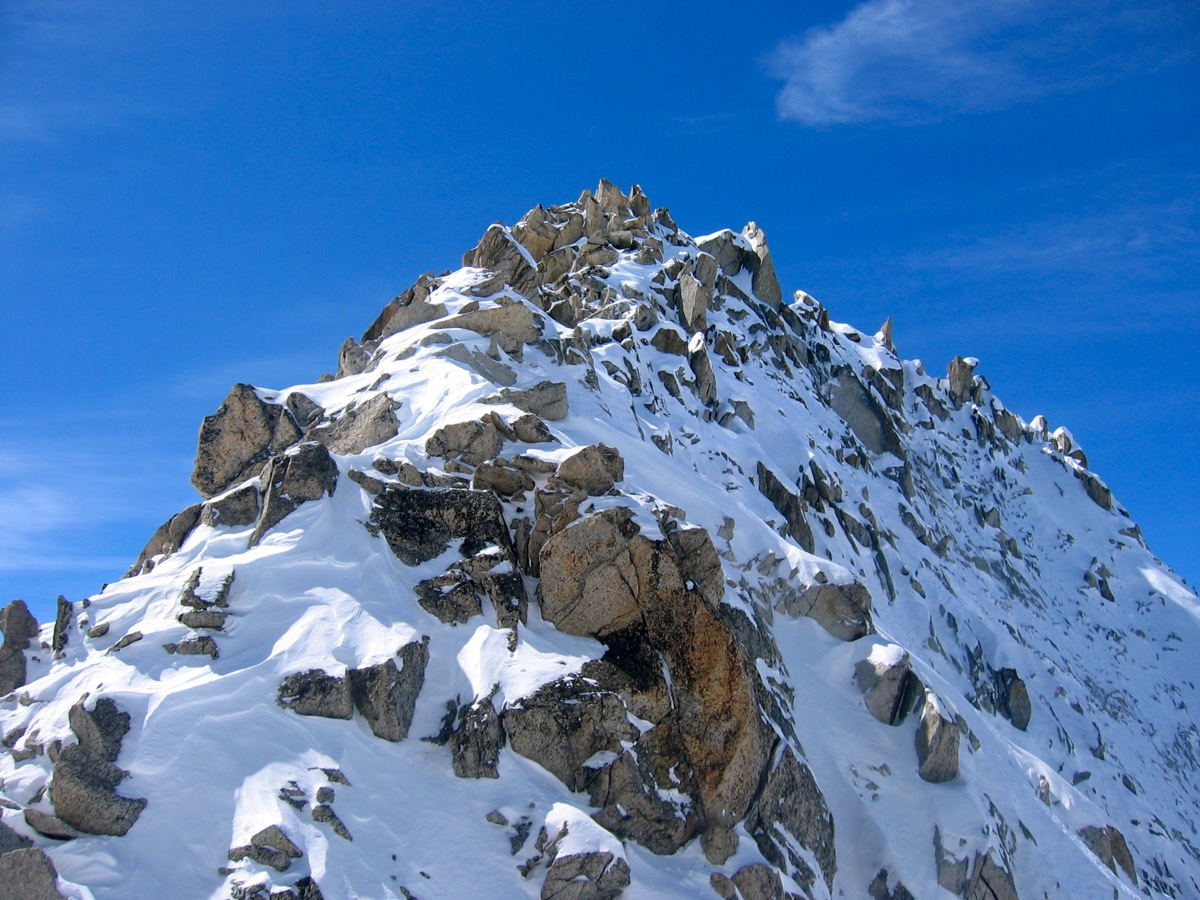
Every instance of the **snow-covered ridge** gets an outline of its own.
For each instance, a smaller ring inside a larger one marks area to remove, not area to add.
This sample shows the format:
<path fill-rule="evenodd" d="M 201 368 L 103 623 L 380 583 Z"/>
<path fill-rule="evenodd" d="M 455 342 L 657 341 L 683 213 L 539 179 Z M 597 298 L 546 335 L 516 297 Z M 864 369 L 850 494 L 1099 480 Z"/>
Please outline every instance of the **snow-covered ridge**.
<path fill-rule="evenodd" d="M 896 354 L 889 323 L 872 335 L 838 323 L 803 291 L 785 304 L 764 234 L 754 225 L 693 239 L 641 194 L 604 183 L 572 204 L 533 210 L 514 226 L 492 225 L 456 272 L 424 276 L 340 351 L 337 374 L 278 391 L 239 385 L 201 429 L 194 483 L 205 499 L 163 524 L 126 578 L 69 608 L 36 639 L 16 604 L 3 612 L 3 822 L 0 867 L 44 886 L 46 852 L 63 896 L 307 897 L 622 896 L 1110 896 L 1200 894 L 1197 698 L 1197 597 L 1157 560 L 1067 431 L 1010 413 L 963 357 L 938 378 Z"/>

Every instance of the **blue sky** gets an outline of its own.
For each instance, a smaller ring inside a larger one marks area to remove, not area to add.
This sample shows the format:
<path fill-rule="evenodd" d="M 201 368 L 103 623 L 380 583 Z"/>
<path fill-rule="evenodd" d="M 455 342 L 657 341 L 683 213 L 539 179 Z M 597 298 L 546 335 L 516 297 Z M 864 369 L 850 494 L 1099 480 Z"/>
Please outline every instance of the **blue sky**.
<path fill-rule="evenodd" d="M 806 289 L 838 319 L 873 331 L 890 314 L 900 352 L 939 372 L 954 354 L 971 355 L 1009 408 L 1070 428 L 1159 555 L 1193 583 L 1200 579 L 1200 416 L 1192 356 L 1200 327 L 1200 11 L 1195 2 L 868 0 L 862 3 L 265 3 L 9 2 L 0 5 L 0 365 L 0 601 L 22 596 L 44 618 L 58 592 L 77 600 L 122 574 L 159 523 L 197 498 L 188 482 L 198 425 L 238 380 L 279 388 L 336 368 L 336 349 L 422 272 L 454 268 L 492 220 L 514 221 L 534 203 L 567 202 L 602 177 L 642 187 L 694 235 L 755 220 L 766 230 L 785 290 Z"/>

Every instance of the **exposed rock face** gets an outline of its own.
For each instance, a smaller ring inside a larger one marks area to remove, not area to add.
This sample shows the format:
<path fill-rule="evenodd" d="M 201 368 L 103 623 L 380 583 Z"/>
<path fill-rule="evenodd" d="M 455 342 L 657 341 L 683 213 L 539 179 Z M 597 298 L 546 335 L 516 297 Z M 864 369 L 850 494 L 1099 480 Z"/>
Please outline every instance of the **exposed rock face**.
<path fill-rule="evenodd" d="M 0 611 L 0 629 L 4 636 L 3 644 L 0 648 L 0 695 L 6 694 L 25 684 L 27 675 L 27 662 L 24 651 L 38 635 L 38 625 L 23 600 L 14 600 Z"/>
<path fill-rule="evenodd" d="M 40 849 L 17 849 L 0 855 L 0 900 L 61 900 L 62 896 L 57 889 L 57 873 L 51 859 Z"/>
<path fill-rule="evenodd" d="M 620 895 L 630 882 L 630 873 L 628 865 L 623 859 L 615 859 L 611 853 L 603 852 L 556 857 L 548 870 L 540 896 L 544 900 L 612 900 Z"/>
<path fill-rule="evenodd" d="M 831 889 L 837 869 L 834 836 L 834 822 L 823 797 L 808 767 L 797 760 L 789 746 L 768 776 L 766 784 L 746 819 L 746 828 L 754 837 L 763 856 L 774 865 L 786 870 L 800 884 L 810 891 L 817 875 L 794 848 L 792 841 L 811 853 L 820 870 L 820 876 Z"/>
<path fill-rule="evenodd" d="M 505 733 L 489 695 L 459 709 L 457 725 L 450 738 L 454 772 L 460 778 L 498 778 L 499 753 L 504 744 Z"/>
<path fill-rule="evenodd" d="M 347 678 L 330 675 L 319 668 L 288 675 L 279 686 L 277 704 L 300 715 L 340 719 L 352 719 L 354 705 Z"/>
<path fill-rule="evenodd" d="M 948 365 L 949 394 L 953 404 L 957 407 L 976 400 L 976 384 L 973 372 L 977 361 L 956 357 Z"/>
<path fill-rule="evenodd" d="M 116 794 L 116 786 L 127 777 L 126 773 L 80 744 L 72 744 L 62 749 L 54 766 L 51 799 L 58 817 L 83 833 L 124 836 L 137 820 L 148 802 L 144 799 L 133 799 Z"/>
<path fill-rule="evenodd" d="M 1079 830 L 1079 835 L 1091 851 L 1115 873 L 1119 867 L 1135 886 L 1138 885 L 1137 869 L 1123 834 L 1111 824 L 1105 827 L 1089 826 Z"/>
<path fill-rule="evenodd" d="M 403 666 L 399 670 L 391 659 L 370 667 L 349 670 L 347 674 L 355 707 L 366 720 L 375 735 L 389 741 L 397 742 L 407 738 L 417 698 L 424 683 L 425 668 L 428 662 L 428 639 L 407 644 L 399 652 Z"/>
<path fill-rule="evenodd" d="M 437 280 L 428 274 L 422 276 L 415 285 L 396 297 L 386 305 L 374 323 L 362 336 L 363 344 L 377 344 L 385 338 L 415 325 L 441 318 L 447 314 L 447 308 L 442 304 L 429 302 L 430 295 L 437 286 Z"/>
<path fill-rule="evenodd" d="M 385 538 L 395 555 L 408 565 L 415 566 L 441 555 L 447 550 L 452 540 L 462 539 L 461 552 L 464 557 L 473 557 L 489 547 L 497 547 L 501 552 L 500 559 L 512 559 L 512 546 L 500 504 L 491 493 L 456 489 L 436 490 L 413 490 L 390 485 L 375 499 L 371 520 L 373 525 Z"/>
<path fill-rule="evenodd" d="M 710 879 L 715 892 L 725 900 L 784 900 L 785 894 L 780 876 L 774 868 L 758 862 L 739 869 L 731 878 L 715 872 Z"/>
<path fill-rule="evenodd" d="M 811 552 L 816 548 L 811 529 L 805 520 L 803 499 L 797 494 L 788 489 L 776 475 L 761 462 L 758 462 L 756 483 L 760 491 L 785 518 L 784 533 L 795 540 L 806 551 Z"/>
<path fill-rule="evenodd" d="M 204 524 L 214 527 L 237 527 L 252 524 L 258 519 L 260 508 L 260 498 L 258 488 L 252 483 L 243 486 L 211 500 L 202 505 L 200 519 Z"/>
<path fill-rule="evenodd" d="M 830 393 L 830 405 L 846 422 L 854 434 L 871 453 L 877 454 L 890 453 L 901 457 L 903 452 L 896 429 L 885 409 L 853 374 L 840 371 Z"/>
<path fill-rule="evenodd" d="M 754 222 L 749 222 L 741 233 L 752 249 L 753 255 L 747 254 L 743 256 L 743 264 L 753 272 L 752 289 L 757 296 L 776 309 L 782 305 L 782 293 L 764 233 Z"/>
<path fill-rule="evenodd" d="M 250 538 L 251 547 L 256 545 L 268 531 L 276 526 L 302 503 L 333 494 L 337 484 L 338 468 L 327 450 L 317 443 L 305 443 L 293 452 L 272 459 L 264 472 L 265 493 L 260 518 Z"/>
<path fill-rule="evenodd" d="M 18 849 L 25 849 L 30 847 L 34 844 L 30 839 L 20 834 L 2 821 L 0 821 L 0 855 L 5 854 Z"/>
<path fill-rule="evenodd" d="M 272 456 L 280 453 L 302 437 L 302 432 L 287 407 L 264 402 L 250 385 L 236 384 L 217 412 L 205 418 L 201 427 L 192 483 L 203 496 L 211 497 L 251 475 Z"/>
<path fill-rule="evenodd" d="M 503 447 L 504 437 L 497 427 L 491 422 L 483 421 L 469 421 L 440 427 L 426 443 L 426 452 L 431 456 L 449 459 L 460 459 L 469 465 L 476 466 L 497 456 Z"/>
<path fill-rule="evenodd" d="M 82 700 L 69 710 L 69 723 L 83 748 L 108 761 L 115 762 L 120 752 L 122 740 L 130 729 L 130 717 L 128 713 L 119 710 L 116 704 L 109 697 L 97 700 L 92 710 L 88 712 Z"/>
<path fill-rule="evenodd" d="M 73 604 L 60 594 L 57 599 L 56 614 L 51 641 L 51 649 L 54 654 L 60 655 L 68 643 L 73 610 Z"/>
<path fill-rule="evenodd" d="M 952 780 L 957 777 L 959 766 L 959 731 L 955 721 L 942 712 L 941 704 L 932 693 L 927 690 L 925 701 L 916 735 L 916 747 L 919 767 L 918 772 L 921 778 L 928 782 L 939 783 Z"/>
<path fill-rule="evenodd" d="M 524 390 L 506 388 L 494 397 L 488 398 L 483 402 L 496 403 L 508 403 L 527 413 L 532 414 L 549 421 L 557 421 L 565 418 L 569 410 L 568 397 L 565 384 L 560 382 L 542 381 L 530 389 Z"/>

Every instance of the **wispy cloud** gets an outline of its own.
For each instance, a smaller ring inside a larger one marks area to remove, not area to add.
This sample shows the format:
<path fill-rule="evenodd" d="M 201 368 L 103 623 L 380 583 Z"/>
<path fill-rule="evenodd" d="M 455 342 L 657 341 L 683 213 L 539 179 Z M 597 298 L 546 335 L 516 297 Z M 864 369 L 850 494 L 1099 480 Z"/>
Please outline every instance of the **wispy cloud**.
<path fill-rule="evenodd" d="M 779 46 L 767 61 L 770 74 L 786 82 L 776 101 L 780 117 L 813 126 L 882 121 L 909 123 L 929 121 L 955 113 L 1001 108 L 1052 92 L 1075 89 L 1108 80 L 1136 67 L 1162 65 L 1172 54 L 1185 53 L 1178 27 L 1181 22 L 1197 22 L 1191 5 L 1171 2 L 1118 3 L 1107 0 L 1086 3 L 1070 0 L 866 0 L 835 25 L 818 27 Z"/>

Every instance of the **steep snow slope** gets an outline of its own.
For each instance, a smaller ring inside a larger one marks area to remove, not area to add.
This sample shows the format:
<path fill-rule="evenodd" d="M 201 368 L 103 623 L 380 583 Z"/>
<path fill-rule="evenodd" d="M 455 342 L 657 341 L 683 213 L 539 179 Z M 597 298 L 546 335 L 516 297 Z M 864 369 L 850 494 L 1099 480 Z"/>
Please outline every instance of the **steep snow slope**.
<path fill-rule="evenodd" d="M 127 577 L 68 610 L 27 650 L 20 608 L 5 614 L 2 784 L 6 851 L 28 838 L 51 856 L 65 897 L 417 896 L 608 896 L 1081 897 L 1200 894 L 1197 693 L 1198 600 L 1154 555 L 1068 435 L 1008 412 L 966 359 L 938 379 L 895 353 L 888 324 L 874 336 L 837 323 L 807 294 L 784 305 L 764 237 L 755 227 L 692 239 L 635 189 L 628 198 L 606 182 L 571 205 L 534 210 L 512 229 L 493 225 L 457 272 L 424 277 L 341 351 L 337 376 L 277 391 L 239 386 L 202 428 L 194 482 L 207 499 L 162 527 Z M 0 855 L 0 872 L 31 861 Z"/>

